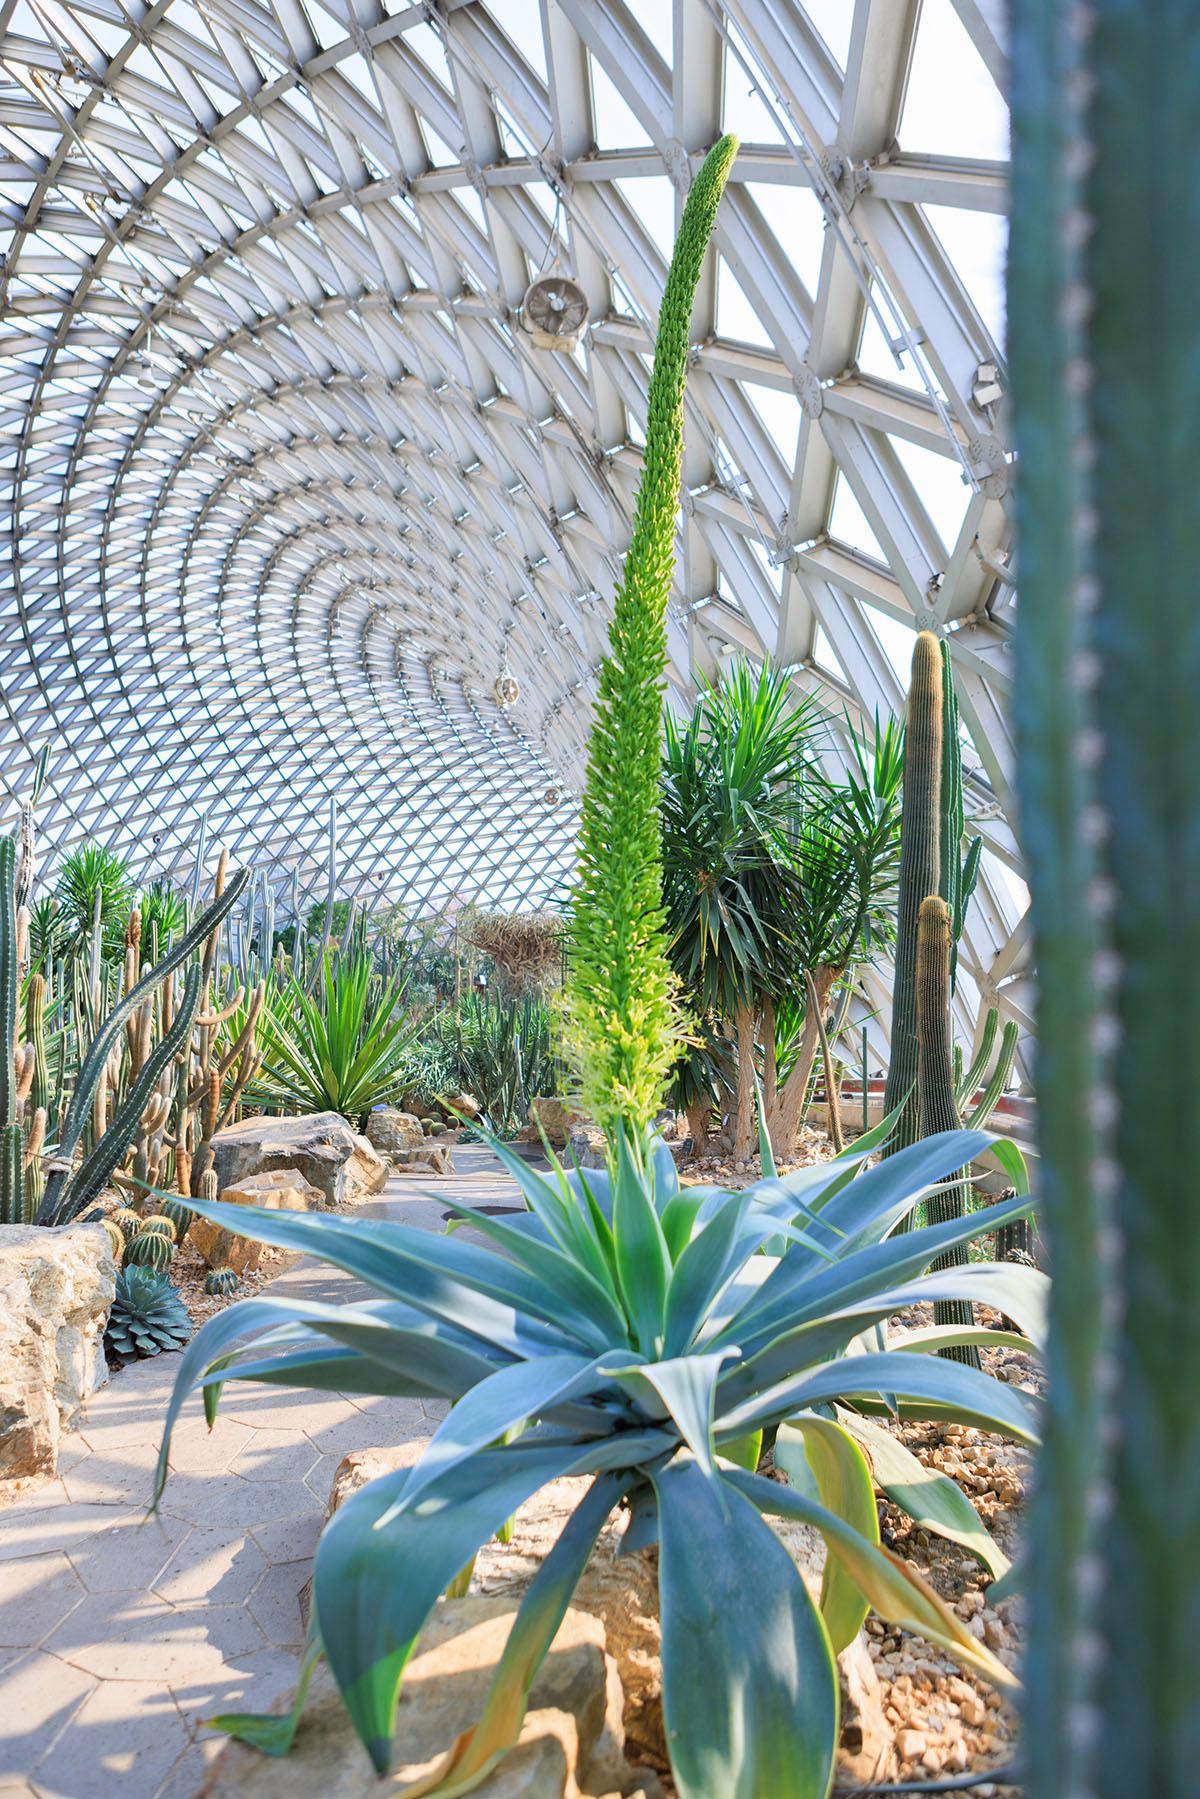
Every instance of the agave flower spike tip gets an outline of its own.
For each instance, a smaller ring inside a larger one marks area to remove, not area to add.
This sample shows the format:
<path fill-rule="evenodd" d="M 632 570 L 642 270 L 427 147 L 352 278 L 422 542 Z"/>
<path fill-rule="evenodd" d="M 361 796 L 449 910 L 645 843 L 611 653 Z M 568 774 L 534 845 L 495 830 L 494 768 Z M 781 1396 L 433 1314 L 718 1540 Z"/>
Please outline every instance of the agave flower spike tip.
<path fill-rule="evenodd" d="M 640 1138 L 658 1109 L 677 1046 L 677 1028 L 664 926 L 660 823 L 661 705 L 666 663 L 666 609 L 674 568 L 674 548 L 682 465 L 683 411 L 692 306 L 720 201 L 738 146 L 727 134 L 709 151 L 686 200 L 660 313 L 647 408 L 646 441 L 631 538 L 615 599 L 608 654 L 601 668 L 581 814 L 578 876 L 570 926 L 570 966 L 564 1009 L 586 1111 L 611 1135 L 620 1122 Z"/>

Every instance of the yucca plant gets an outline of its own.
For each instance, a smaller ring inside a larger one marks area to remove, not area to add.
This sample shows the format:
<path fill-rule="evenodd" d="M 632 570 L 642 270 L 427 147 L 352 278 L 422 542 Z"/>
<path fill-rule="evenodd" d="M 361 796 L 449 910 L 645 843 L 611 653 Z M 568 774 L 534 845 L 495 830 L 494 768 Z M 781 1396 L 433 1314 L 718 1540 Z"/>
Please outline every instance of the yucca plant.
<path fill-rule="evenodd" d="M 79 846 L 64 859 L 55 882 L 55 896 L 64 939 L 73 951 L 82 952 L 92 940 L 95 923 L 99 920 L 102 954 L 111 959 L 124 954 L 126 925 L 135 893 L 126 859 L 116 852 L 91 842 Z"/>
<path fill-rule="evenodd" d="M 356 1124 L 376 1105 L 395 1099 L 404 1086 L 407 1053 L 418 1028 L 406 1006 L 403 983 L 377 977 L 366 954 L 325 955 L 317 991 L 311 995 L 297 978 L 269 989 L 259 1025 L 262 1069 L 248 1090 L 248 1098 L 300 1112 L 337 1111 Z"/>

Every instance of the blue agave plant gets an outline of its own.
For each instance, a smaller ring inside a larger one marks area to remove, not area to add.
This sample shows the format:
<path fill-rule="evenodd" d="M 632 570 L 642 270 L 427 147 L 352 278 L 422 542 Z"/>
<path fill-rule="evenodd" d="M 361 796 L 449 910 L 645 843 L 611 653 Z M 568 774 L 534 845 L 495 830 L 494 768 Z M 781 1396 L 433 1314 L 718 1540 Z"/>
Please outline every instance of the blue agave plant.
<path fill-rule="evenodd" d="M 804 1799 L 827 1792 L 836 1738 L 836 1654 L 859 1630 L 870 1604 L 1002 1683 L 1012 1677 L 907 1566 L 880 1547 L 870 1472 L 858 1438 L 880 1414 L 962 1421 L 1035 1441 L 1036 1405 L 1023 1393 L 932 1352 L 958 1334 L 953 1327 L 925 1332 L 904 1348 L 887 1348 L 879 1332 L 898 1308 L 953 1297 L 988 1304 L 1040 1339 L 1047 1283 L 1035 1270 L 984 1262 L 926 1272 L 982 1228 L 979 1216 L 891 1235 L 920 1201 L 995 1140 L 982 1132 L 948 1132 L 862 1172 L 867 1148 L 735 1194 L 680 1185 L 666 1146 L 649 1144 L 641 1159 L 621 1140 L 614 1171 L 540 1173 L 496 1143 L 530 1209 L 507 1220 L 462 1211 L 490 1246 L 394 1224 L 196 1203 L 201 1215 L 259 1241 L 319 1255 L 379 1293 L 364 1304 L 332 1306 L 258 1297 L 234 1305 L 204 1326 L 182 1360 L 158 1473 L 165 1480 L 170 1429 L 188 1390 L 199 1382 L 211 1407 L 229 1380 L 450 1400 L 451 1409 L 416 1466 L 374 1481 L 333 1516 L 316 1551 L 310 1656 L 323 1652 L 374 1765 L 387 1769 L 400 1678 L 419 1631 L 441 1591 L 513 1512 L 549 1480 L 588 1473 L 594 1482 L 525 1597 L 479 1726 L 450 1753 L 437 1791 L 464 1792 L 516 1738 L 531 1676 L 547 1651 L 601 1528 L 617 1506 L 629 1507 L 628 1544 L 659 1541 L 665 1719 L 677 1788 L 688 1799 L 747 1794 Z M 822 1503 L 754 1473 L 762 1429 L 786 1424 L 806 1450 Z M 762 1513 L 787 1515 L 817 1526 L 831 1553 L 819 1609 Z M 287 1746 L 295 1720 L 225 1718 L 224 1727 L 279 1752 Z M 1016 1198 L 988 1211 L 989 1229 L 1028 1212 L 1030 1201 Z M 974 1342 L 1009 1341 L 1008 1335 L 971 1330 Z"/>

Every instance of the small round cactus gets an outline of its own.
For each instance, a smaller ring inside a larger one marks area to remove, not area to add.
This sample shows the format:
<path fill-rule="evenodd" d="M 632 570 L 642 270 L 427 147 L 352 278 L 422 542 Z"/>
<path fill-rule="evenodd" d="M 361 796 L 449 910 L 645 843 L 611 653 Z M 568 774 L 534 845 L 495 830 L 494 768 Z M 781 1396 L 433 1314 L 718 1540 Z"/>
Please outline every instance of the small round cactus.
<path fill-rule="evenodd" d="M 159 1215 L 171 1220 L 175 1227 L 177 1243 L 183 1241 L 194 1215 L 191 1207 L 184 1200 L 173 1197 L 165 1200 L 162 1204 Z"/>
<path fill-rule="evenodd" d="M 129 1207 L 120 1207 L 111 1214 L 111 1220 L 121 1231 L 127 1247 L 142 1230 L 143 1222 L 141 1215 Z"/>
<path fill-rule="evenodd" d="M 171 1238 L 159 1231 L 142 1230 L 126 1245 L 125 1260 L 127 1266 L 147 1267 L 161 1272 L 168 1268 L 173 1254 L 174 1244 Z"/>
<path fill-rule="evenodd" d="M 223 1297 L 232 1294 L 239 1286 L 239 1276 L 230 1266 L 219 1266 L 209 1270 L 204 1279 L 204 1291 L 206 1295 Z"/>
<path fill-rule="evenodd" d="M 143 1230 L 147 1232 L 153 1232 L 167 1237 L 173 1245 L 177 1241 L 178 1235 L 176 1226 L 173 1220 L 165 1214 L 161 1213 L 149 1216 L 144 1222 Z"/>
<path fill-rule="evenodd" d="M 126 1247 L 126 1240 L 119 1226 L 108 1217 L 100 1217 L 86 1222 L 98 1222 L 108 1238 L 114 1260 L 118 1265 L 122 1262 Z"/>

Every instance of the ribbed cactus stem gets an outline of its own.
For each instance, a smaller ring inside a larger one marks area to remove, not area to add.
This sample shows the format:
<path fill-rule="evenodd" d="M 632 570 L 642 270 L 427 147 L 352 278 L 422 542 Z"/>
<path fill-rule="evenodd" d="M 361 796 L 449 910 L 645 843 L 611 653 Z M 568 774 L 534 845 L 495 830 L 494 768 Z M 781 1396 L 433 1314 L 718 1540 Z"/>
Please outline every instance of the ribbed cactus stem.
<path fill-rule="evenodd" d="M 950 1015 L 953 932 L 950 908 L 939 895 L 928 896 L 919 908 L 915 981 L 918 1052 L 918 1090 L 922 1136 L 960 1128 L 954 1081 Z M 931 1224 L 962 1218 L 969 1208 L 969 1181 L 945 1182 L 943 1190 L 930 1196 L 925 1205 Z M 971 1302 L 954 1300 L 935 1303 L 935 1323 L 969 1328 L 975 1323 Z M 973 1346 L 955 1346 L 942 1352 L 947 1358 L 980 1367 L 978 1351 Z M 968 1260 L 967 1248 L 961 1246 L 936 1262 L 935 1267 L 964 1266 Z"/>
<path fill-rule="evenodd" d="M 1200 247 L 1200 14 L 1194 1 L 1089 0 L 1085 6 L 1014 0 L 1010 53 L 1014 132 L 1009 308 L 1022 590 L 1014 678 L 1021 836 L 1029 877 L 1038 996 L 1036 1073 L 1040 1194 L 1053 1274 L 1045 1435 L 1031 1525 L 1030 1618 L 1023 1753 L 1030 1799 L 1183 1799 L 1197 1792 L 1197 1629 L 1200 1575 L 1200 1221 L 1191 1181 L 1200 1149 L 1200 621 L 1195 591 L 1200 555 L 1200 316 L 1193 283 Z"/>
<path fill-rule="evenodd" d="M 889 1146 L 889 1153 L 918 1140 L 922 1134 L 917 1086 L 916 966 L 918 917 L 923 900 L 940 892 L 941 785 L 942 780 L 944 679 L 941 644 L 931 632 L 921 632 L 914 644 L 906 719 L 897 930 L 889 1068 L 884 1099 L 885 1113 L 903 1104 L 903 1110 Z"/>
<path fill-rule="evenodd" d="M 33 1069 L 30 1102 L 34 1109 L 50 1106 L 50 1079 L 47 1059 L 45 1013 L 47 987 L 44 975 L 38 972 L 29 977 L 26 988 L 25 1003 L 25 1036 L 33 1051 Z"/>

